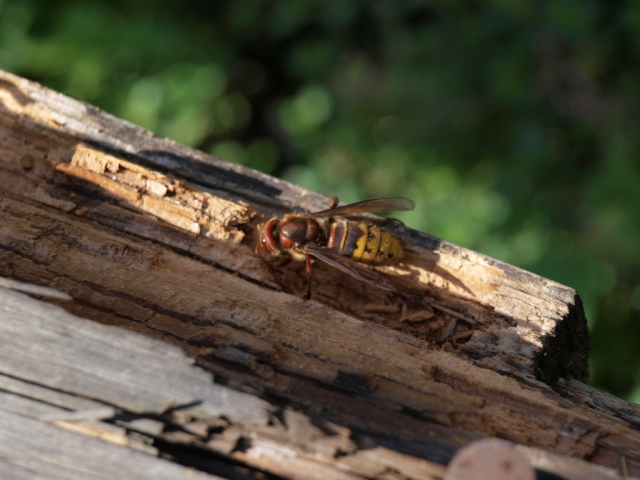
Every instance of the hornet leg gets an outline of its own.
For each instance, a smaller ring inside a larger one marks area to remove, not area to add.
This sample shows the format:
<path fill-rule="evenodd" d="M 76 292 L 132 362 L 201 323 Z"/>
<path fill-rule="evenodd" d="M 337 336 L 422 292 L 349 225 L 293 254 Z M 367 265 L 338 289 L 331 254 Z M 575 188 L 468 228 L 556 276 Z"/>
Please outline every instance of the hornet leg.
<path fill-rule="evenodd" d="M 306 294 L 303 298 L 308 301 L 311 297 L 311 290 L 312 276 L 311 263 L 311 259 L 310 255 L 306 255 L 306 270 L 308 274 L 308 279 L 307 290 Z"/>

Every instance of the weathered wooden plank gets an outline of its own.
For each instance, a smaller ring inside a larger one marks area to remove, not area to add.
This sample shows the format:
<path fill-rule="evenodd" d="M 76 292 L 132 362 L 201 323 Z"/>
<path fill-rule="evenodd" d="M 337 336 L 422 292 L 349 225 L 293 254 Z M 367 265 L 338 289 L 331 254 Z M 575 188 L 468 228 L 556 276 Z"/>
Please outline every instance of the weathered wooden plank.
<path fill-rule="evenodd" d="M 274 413 L 274 407 L 263 401 L 223 386 L 211 384 L 210 376 L 196 367 L 176 348 L 130 332 L 86 322 L 56 308 L 27 298 L 21 294 L 0 289 L 0 336 L 11 340 L 0 345 L 0 379 L 6 389 L 20 394 L 0 393 L 0 429 L 3 425 L 2 413 L 17 415 L 30 421 L 43 420 L 68 430 L 126 446 L 130 442 L 123 430 L 109 424 L 95 421 L 96 417 L 121 423 L 129 429 L 165 439 L 165 441 L 208 448 L 258 470 L 265 470 L 292 478 L 337 478 L 354 479 L 385 470 L 391 464 L 397 463 L 399 471 L 413 472 L 412 478 L 437 478 L 444 470 L 444 466 L 378 448 L 377 462 L 368 454 L 360 453 L 352 458 L 345 458 L 354 448 L 347 429 L 338 429 L 339 434 L 328 435 L 313 425 L 305 416 L 290 410 L 279 411 L 279 415 L 286 426 L 267 426 L 262 415 L 256 415 L 256 409 L 261 409 L 265 416 Z M 133 417 L 128 420 L 115 420 L 123 415 L 98 412 L 96 406 L 111 404 L 131 414 L 150 415 L 160 419 L 160 426 L 150 430 Z M 159 414 L 154 407 L 167 398 L 183 398 L 187 392 L 201 391 L 209 386 L 211 393 L 191 402 L 173 405 L 175 413 Z M 99 471 L 101 456 L 91 465 L 83 465 L 84 459 L 73 464 L 73 468 Z M 123 377 L 137 376 L 138 382 L 127 382 L 128 396 L 119 391 Z M 40 428 L 29 423 L 23 431 L 24 436 L 41 435 Z M 6 435 L 17 435 L 14 418 L 8 415 Z M 5 446 L 9 456 L 0 451 L 0 457 L 10 457 L 13 437 L 9 437 Z M 214 424 L 224 432 L 210 435 L 208 426 Z M 342 461 L 335 464 L 329 462 L 340 450 Z M 185 433 L 170 433 L 179 424 L 184 425 Z M 73 473 L 63 469 L 55 474 L 75 478 Z M 70 414 L 65 408 L 92 408 Z M 120 355 L 120 360 L 110 356 L 116 349 Z M 215 408 L 205 408 L 207 402 L 216 403 Z M 203 424 L 199 427 L 192 422 L 193 417 Z M 0 461 L 0 472 L 5 473 L 5 467 Z M 69 365 L 68 359 L 75 359 L 74 366 Z M 21 342 L 20 336 L 28 338 L 28 342 Z M 159 363 L 165 371 L 158 374 Z M 283 455 L 291 459 L 282 463 Z M 191 379 L 199 384 L 189 386 Z M 56 364 L 53 372 L 48 364 Z M 130 363 L 138 366 L 133 372 Z M 163 426 L 170 431 L 164 435 Z M 38 348 L 29 348 L 29 342 Z M 175 380 L 182 382 L 176 387 Z"/>
<path fill-rule="evenodd" d="M 24 297 L 5 290 L 1 292 L 0 317 L 0 336 L 11 340 L 0 346 L 0 373 L 88 398 L 93 398 L 132 412 L 161 412 L 172 406 L 197 405 L 197 410 L 207 415 L 239 418 L 257 424 L 268 424 L 272 409 L 269 404 L 254 397 L 212 383 L 210 374 L 192 367 L 189 361 L 175 349 L 169 349 L 150 338 L 129 335 L 124 331 L 112 329 L 107 336 L 103 330 L 96 330 L 97 325 L 75 322 L 70 325 L 64 312 L 47 308 L 46 304 L 32 303 L 25 309 Z M 54 344 L 57 348 L 45 348 Z"/>
<path fill-rule="evenodd" d="M 248 468 L 267 471 L 289 478 L 372 478 L 393 470 L 407 478 L 443 478 L 444 466 L 387 449 L 366 436 L 354 443 L 351 431 L 330 423 L 319 429 L 307 416 L 288 409 L 278 412 L 283 426 L 267 426 L 251 412 L 252 407 L 245 402 L 235 406 L 233 412 L 213 413 L 196 405 L 157 417 L 152 428 L 142 425 L 143 417 L 136 421 L 135 414 L 127 420 L 114 420 L 125 417 L 98 408 L 109 398 L 109 381 L 94 391 L 94 382 L 86 381 L 74 392 L 60 391 L 64 385 L 56 376 L 29 376 L 30 384 L 0 374 L 2 390 L 20 393 L 0 393 L 0 429 L 8 422 L 5 433 L 7 444 L 0 443 L 0 458 L 10 458 L 10 465 L 0 464 L 0 472 L 4 478 L 23 478 L 25 474 L 38 478 L 51 478 L 53 473 L 68 478 L 76 478 L 76 469 L 85 475 L 100 468 L 101 462 L 117 460 L 100 454 L 85 466 L 86 459 L 47 457 L 47 462 L 62 462 L 62 469 L 55 469 L 46 462 L 27 464 L 23 457 L 28 452 L 38 452 L 42 447 L 39 443 L 26 449 L 13 442 L 16 422 L 12 415 L 31 422 L 49 423 L 67 431 L 59 432 L 30 423 L 24 425 L 22 433 L 27 439 L 34 434 L 45 443 L 53 436 L 60 436 L 60 448 L 76 445 L 75 435 L 80 434 L 123 446 L 132 446 L 133 441 L 124 431 L 109 423 L 95 422 L 101 418 L 125 426 L 128 431 L 139 431 L 175 444 L 189 445 L 227 456 Z M 85 378 L 96 374 L 91 364 L 104 362 L 103 356 L 87 354 L 86 346 L 101 338 L 101 348 L 110 349 L 114 343 L 120 345 L 123 357 L 135 361 L 137 357 L 152 357 L 162 353 L 174 364 L 176 357 L 182 357 L 188 366 L 189 362 L 177 349 L 127 331 L 87 323 L 51 306 L 26 298 L 22 294 L 0 290 L 0 325 L 9 325 L 2 333 L 2 338 L 15 338 L 16 333 L 29 336 L 40 347 L 39 358 L 51 357 L 53 362 L 58 362 L 55 352 L 62 349 L 86 367 L 79 373 L 70 368 L 67 375 Z M 581 478 L 570 473 L 580 471 L 583 478 L 620 478 L 606 470 L 599 476 L 583 462 L 566 463 L 561 457 L 526 450 L 522 451 L 536 466 L 551 471 L 563 471 L 566 478 Z M 167 385 L 166 376 L 155 376 L 157 369 L 154 361 L 140 362 L 139 376 Z M 16 363 L 29 362 L 34 350 L 20 349 L 13 351 Z M 131 384 L 130 388 L 146 395 L 159 395 L 155 390 L 142 384 Z M 247 415 L 239 421 L 229 423 L 220 417 L 242 417 L 241 409 L 247 409 Z M 117 461 L 131 463 L 130 468 L 149 468 L 124 458 Z M 227 471 L 239 478 L 249 478 L 248 473 L 241 476 L 227 464 Z M 428 449 L 438 449 L 439 438 L 433 438 Z M 171 433 L 176 425 L 183 425 L 185 433 Z M 183 370 L 173 369 L 172 375 L 185 375 Z M 95 448 L 103 448 L 98 444 L 91 444 L 87 456 Z M 12 451 L 17 445 L 22 449 L 18 456 Z M 19 319 L 23 331 L 16 327 L 14 319 Z M 215 433 L 210 434 L 209 427 L 217 424 Z M 43 320 L 51 320 L 44 329 Z M 22 466 L 14 472 L 14 463 Z M 87 395 L 101 400 L 88 400 Z M 68 408 L 80 409 L 69 413 Z"/>
<path fill-rule="evenodd" d="M 406 455 L 404 463 L 419 460 L 416 455 L 446 463 L 455 449 L 485 434 L 616 467 L 622 458 L 631 472 L 640 472 L 640 437 L 633 427 L 639 414 L 629 406 L 623 422 L 615 416 L 616 402 L 590 403 L 591 389 L 577 391 L 567 399 L 545 384 L 561 378 L 586 378 L 588 333 L 579 298 L 573 290 L 486 257 L 408 229 L 395 228 L 406 247 L 407 262 L 384 270 L 407 293 L 396 296 L 358 283 L 325 266 L 315 265 L 314 300 L 306 302 L 289 294 L 304 290 L 303 268 L 273 269 L 253 253 L 257 225 L 267 216 L 290 208 L 321 209 L 326 199 L 283 182 L 212 158 L 144 131 L 86 105 L 3 72 L 0 97 L 0 275 L 51 286 L 74 296 L 67 310 L 104 323 L 121 325 L 179 345 L 194 356 L 235 394 L 240 390 L 301 408 L 346 430 L 344 442 L 355 432 Z M 95 333 L 83 338 L 85 326 L 73 329 L 62 350 L 81 340 L 80 357 L 100 359 L 100 365 L 74 365 L 69 354 L 54 352 L 49 365 L 41 347 L 67 331 L 54 320 L 37 324 L 49 337 L 22 332 L 15 321 L 6 327 L 14 338 L 1 360 L 10 375 L 33 382 L 50 381 L 48 386 L 139 413 L 160 411 L 172 401 L 186 402 L 222 392 L 201 372 L 182 375 L 187 362 L 159 347 L 156 355 L 127 354 L 140 340 L 105 340 Z M 203 403 L 199 413 L 236 440 L 256 437 L 255 444 L 205 438 L 228 449 L 214 450 L 252 468 L 290 476 L 309 470 L 319 461 L 336 466 L 336 452 L 311 441 L 294 450 L 301 458 L 296 469 L 275 460 L 298 441 L 293 432 L 272 431 L 265 424 L 283 414 L 252 397 L 232 397 L 243 402 Z M 246 403 L 259 406 L 249 428 L 237 418 L 220 426 L 220 416 L 236 405 L 241 412 Z M 345 473 L 359 476 L 368 469 L 362 462 Z M 165 392 L 151 377 L 166 382 L 171 393 Z M 357 455 L 350 458 L 338 455 L 344 469 Z M 26 352 L 25 365 L 18 365 L 15 356 Z M 194 431 L 201 428 L 196 420 L 186 422 Z M 188 441 L 204 441 L 188 432 Z"/>
<path fill-rule="evenodd" d="M 35 139 L 29 157 L 33 161 L 46 150 L 48 163 L 58 165 L 66 175 L 80 179 L 125 202 L 152 214 L 187 232 L 228 235 L 229 216 L 221 216 L 222 208 L 207 217 L 200 214 L 200 207 L 210 201 L 219 201 L 220 195 L 248 201 L 253 209 L 267 215 L 284 212 L 288 209 L 318 210 L 326 208 L 328 199 L 278 179 L 223 161 L 157 136 L 88 105 L 4 72 L 0 99 L 11 120 L 10 127 L 46 134 L 48 129 L 56 133 L 57 148 L 38 147 Z M 586 380 L 588 373 L 588 333 L 580 299 L 572 289 L 485 256 L 415 231 L 397 227 L 396 233 L 408 241 L 406 267 L 386 269 L 396 274 L 395 280 L 416 298 L 428 295 L 446 308 L 483 325 L 462 346 L 450 341 L 449 347 L 469 356 L 478 365 L 523 376 L 534 375 L 547 383 L 560 377 Z M 237 248 L 238 235 L 230 242 L 211 252 L 197 238 L 179 242 L 179 247 L 266 284 L 300 285 L 300 276 L 289 272 L 272 274 L 251 260 L 251 249 Z M 344 288 L 344 276 L 319 268 L 316 299 L 360 316 L 372 302 L 372 294 L 363 302 L 362 288 Z M 53 198 L 42 188 L 33 194 L 59 208 L 97 214 L 90 206 L 69 198 Z M 419 336 L 431 336 L 434 324 L 401 322 L 404 328 Z M 123 229 L 148 236 L 154 234 L 136 222 L 124 222 Z M 398 316 L 379 312 L 371 319 L 396 327 Z M 181 192 L 180 183 L 159 172 L 176 174 L 194 184 Z M 25 151 L 25 142 L 16 141 L 18 150 Z M 426 307 L 420 302 L 414 302 L 420 311 Z M 166 211 L 171 203 L 177 208 L 172 212 Z M 236 223 L 244 223 L 241 214 Z M 116 214 L 115 222 L 124 220 Z"/>
<path fill-rule="evenodd" d="M 115 446 L 100 440 L 60 429 L 41 421 L 26 417 L 0 408 L 0 474 L 5 480 L 46 479 L 84 480 L 94 478 L 119 480 L 123 478 L 132 479 L 215 479 L 220 477 L 199 472 L 131 449 Z"/>

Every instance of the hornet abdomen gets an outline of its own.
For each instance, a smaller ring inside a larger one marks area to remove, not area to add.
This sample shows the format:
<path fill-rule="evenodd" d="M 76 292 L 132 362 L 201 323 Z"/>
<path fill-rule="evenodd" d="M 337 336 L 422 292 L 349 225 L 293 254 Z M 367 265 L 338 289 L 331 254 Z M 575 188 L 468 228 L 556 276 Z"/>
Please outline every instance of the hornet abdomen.
<path fill-rule="evenodd" d="M 372 223 L 351 221 L 343 219 L 331 219 L 327 243 L 327 247 L 336 251 L 345 256 L 349 257 L 353 260 L 362 263 L 375 265 L 384 263 L 388 260 L 398 260 L 404 258 L 404 253 L 399 243 L 390 233 L 376 225 Z"/>

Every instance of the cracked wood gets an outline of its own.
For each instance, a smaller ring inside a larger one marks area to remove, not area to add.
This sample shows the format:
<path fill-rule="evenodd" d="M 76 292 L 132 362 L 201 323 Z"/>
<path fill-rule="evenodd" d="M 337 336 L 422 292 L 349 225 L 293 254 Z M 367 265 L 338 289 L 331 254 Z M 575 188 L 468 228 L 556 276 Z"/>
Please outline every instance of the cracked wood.
<path fill-rule="evenodd" d="M 75 297 L 65 308 L 80 316 L 141 332 L 180 346 L 225 385 L 263 397 L 274 398 L 323 414 L 323 418 L 400 452 L 415 454 L 415 445 L 429 445 L 428 460 L 446 463 L 456 448 L 480 436 L 498 436 L 555 453 L 582 458 L 613 467 L 623 459 L 632 473 L 640 470 L 640 439 L 633 427 L 638 412 L 632 405 L 623 419 L 614 414 L 615 402 L 589 403 L 590 390 L 574 388 L 569 399 L 557 385 L 579 385 L 587 376 L 588 334 L 580 300 L 574 290 L 478 254 L 402 227 L 394 229 L 408 252 L 405 264 L 383 270 L 407 291 L 403 296 L 381 292 L 320 264 L 314 270 L 314 300 L 306 303 L 293 294 L 304 290 L 304 268 L 277 269 L 253 253 L 257 226 L 269 216 L 293 209 L 322 210 L 327 199 L 276 179 L 232 165 L 155 136 L 82 103 L 3 72 L 0 84 L 0 274 L 11 278 L 51 286 Z M 232 452 L 239 457 L 244 447 Z"/>

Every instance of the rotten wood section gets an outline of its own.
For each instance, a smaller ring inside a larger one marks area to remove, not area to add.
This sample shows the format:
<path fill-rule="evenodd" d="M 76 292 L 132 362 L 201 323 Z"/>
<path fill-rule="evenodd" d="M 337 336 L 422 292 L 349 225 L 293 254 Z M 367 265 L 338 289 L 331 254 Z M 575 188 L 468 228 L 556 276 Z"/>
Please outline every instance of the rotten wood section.
<path fill-rule="evenodd" d="M 273 476 L 299 479 L 444 479 L 447 471 L 442 463 L 421 458 L 443 452 L 439 437 L 448 435 L 445 429 L 435 430 L 430 442 L 410 442 L 405 446 L 415 450 L 414 454 L 401 453 L 389 438 L 386 442 L 328 420 L 320 411 L 310 415 L 284 402 L 268 402 L 251 393 L 217 383 L 178 348 L 124 329 L 105 326 L 75 317 L 61 309 L 18 293 L 0 289 L 0 338 L 11 339 L 0 346 L 0 470 L 3 478 L 125 478 L 142 479 L 184 478 L 203 479 L 216 478 L 261 479 Z M 520 456 L 542 472 L 562 474 L 564 479 L 609 480 L 622 478 L 610 470 L 595 468 L 588 463 L 521 446 L 517 447 Z M 188 465 L 200 471 L 190 471 L 181 465 Z"/>
<path fill-rule="evenodd" d="M 361 439 L 360 446 L 350 430 L 319 417 L 315 419 L 289 407 L 278 407 L 255 396 L 211 381 L 211 375 L 199 368 L 177 348 L 125 330 L 91 323 L 21 294 L 0 290 L 0 337 L 11 340 L 0 347 L 0 470 L 3 479 L 15 467 L 14 478 L 36 478 L 26 473 L 36 470 L 44 475 L 59 478 L 87 478 L 87 474 L 105 474 L 104 478 L 214 478 L 207 475 L 186 475 L 183 468 L 163 460 L 152 462 L 153 456 L 161 456 L 230 478 L 267 478 L 263 471 L 291 478 L 310 479 L 340 478 L 345 479 L 375 478 L 391 468 L 404 478 L 435 479 L 443 477 L 445 467 L 438 463 L 406 455 Z M 68 433 L 74 432 L 112 444 L 131 448 L 96 447 L 100 443 Z M 22 448 L 5 448 L 14 442 Z M 116 473 L 102 470 L 104 466 L 111 467 Z"/>
<path fill-rule="evenodd" d="M 332 438 L 344 430 L 359 453 L 374 444 L 397 454 L 442 464 L 461 446 L 483 436 L 495 436 L 557 455 L 566 455 L 640 475 L 640 441 L 637 407 L 586 387 L 589 334 L 579 297 L 572 289 L 468 250 L 400 226 L 393 227 L 408 253 L 404 264 L 380 269 L 407 293 L 392 294 L 358 282 L 318 262 L 314 267 L 314 296 L 310 302 L 299 297 L 306 287 L 303 265 L 278 268 L 254 253 L 258 226 L 271 216 L 294 210 L 307 211 L 326 209 L 327 199 L 280 180 L 215 159 L 152 134 L 83 103 L 4 72 L 0 77 L 0 276 L 59 289 L 75 299 L 60 305 L 78 316 L 140 332 L 178 346 L 197 359 L 198 365 L 214 374 L 216 385 L 248 394 L 281 408 L 293 408 L 314 421 L 334 425 L 318 429 Z M 248 428 L 238 424 L 220 426 L 231 437 L 259 435 L 259 422 Z M 297 468 L 293 463 L 260 467 L 267 472 L 292 478 Z M 116 405 L 120 390 L 103 402 Z M 228 421 L 228 416 L 210 411 L 211 417 Z M 185 397 L 195 397 L 185 383 Z"/>

